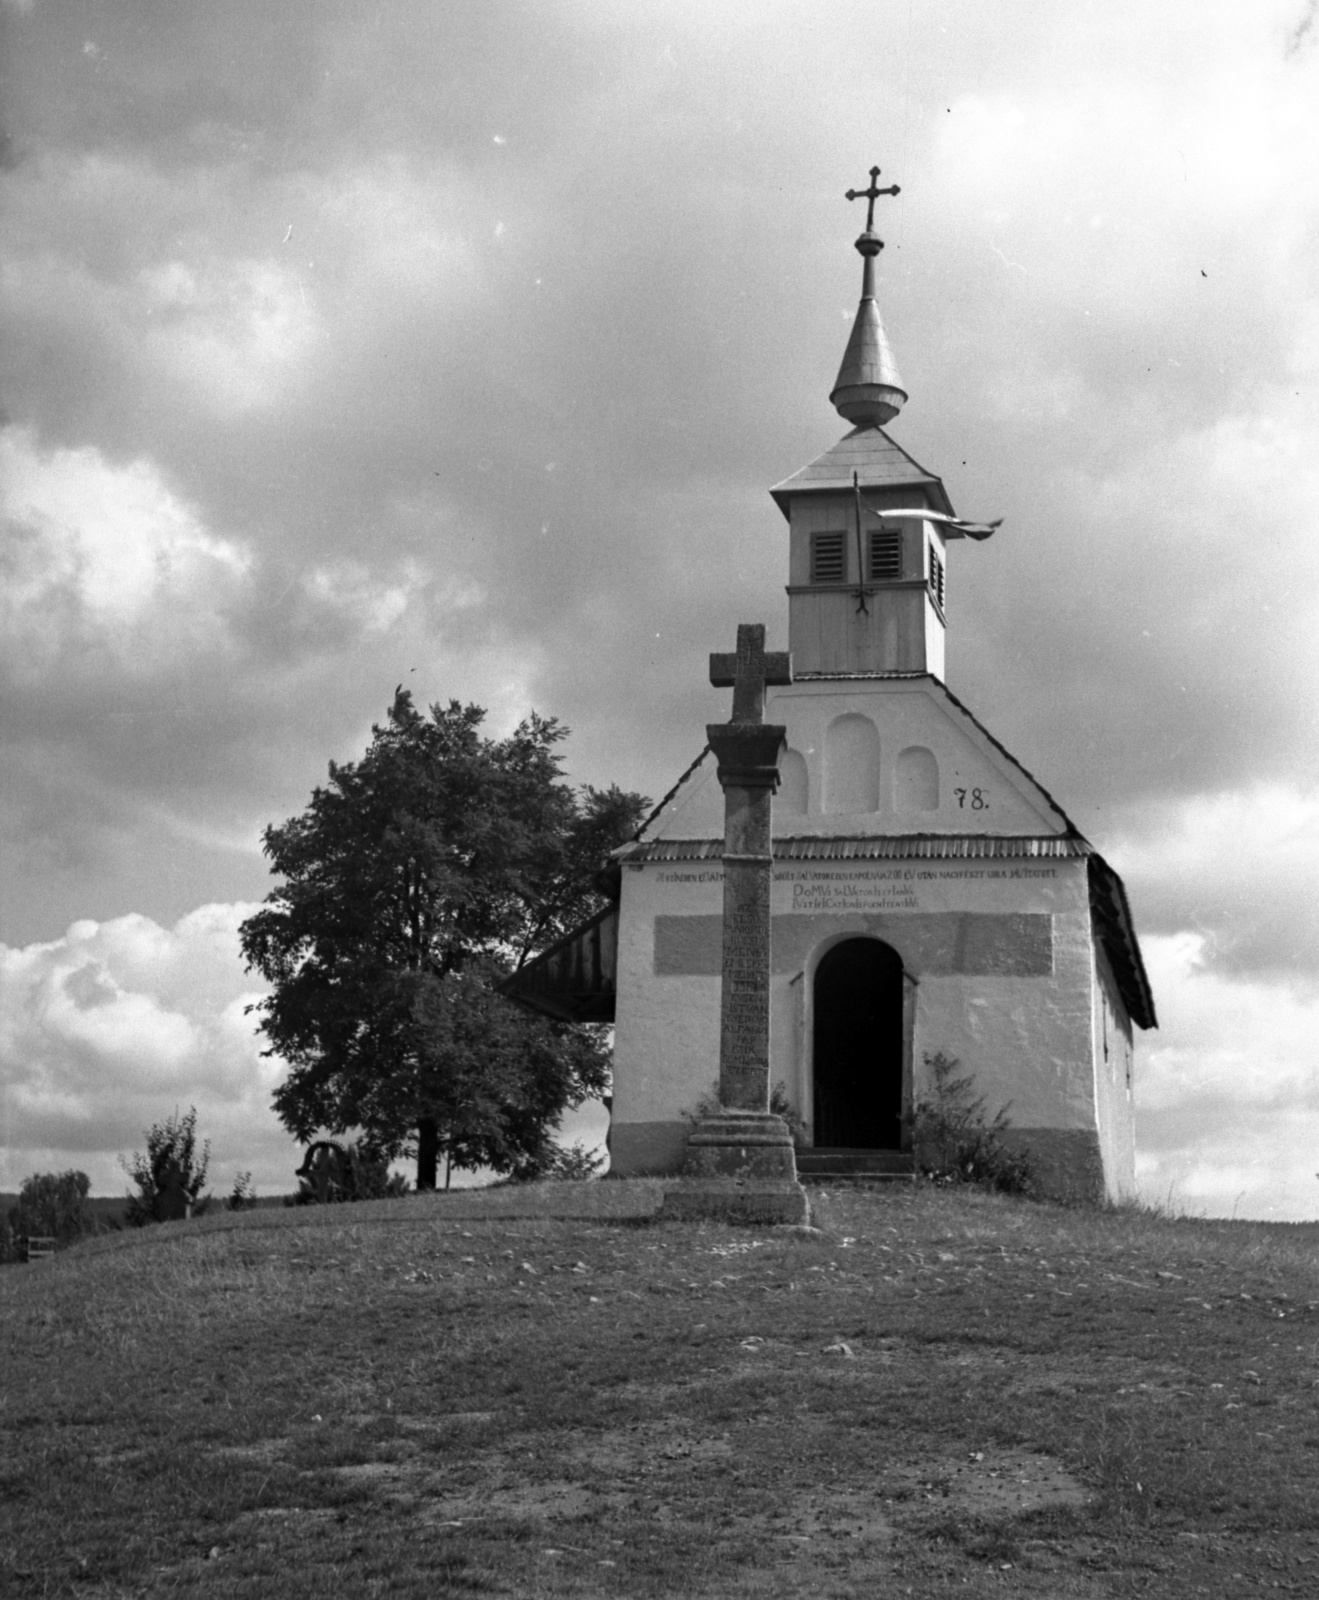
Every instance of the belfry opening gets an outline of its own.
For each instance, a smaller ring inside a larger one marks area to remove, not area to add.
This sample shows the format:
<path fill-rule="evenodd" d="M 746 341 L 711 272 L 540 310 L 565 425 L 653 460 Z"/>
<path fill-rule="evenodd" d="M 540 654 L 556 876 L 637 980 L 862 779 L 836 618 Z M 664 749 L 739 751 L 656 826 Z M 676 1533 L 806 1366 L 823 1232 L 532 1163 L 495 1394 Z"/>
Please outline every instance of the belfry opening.
<path fill-rule="evenodd" d="M 816 1147 L 858 1150 L 897 1150 L 902 1148 L 905 1062 L 903 960 L 889 944 L 871 938 L 850 938 L 829 948 L 816 967 L 813 990 L 813 1064 L 814 1134 Z"/>

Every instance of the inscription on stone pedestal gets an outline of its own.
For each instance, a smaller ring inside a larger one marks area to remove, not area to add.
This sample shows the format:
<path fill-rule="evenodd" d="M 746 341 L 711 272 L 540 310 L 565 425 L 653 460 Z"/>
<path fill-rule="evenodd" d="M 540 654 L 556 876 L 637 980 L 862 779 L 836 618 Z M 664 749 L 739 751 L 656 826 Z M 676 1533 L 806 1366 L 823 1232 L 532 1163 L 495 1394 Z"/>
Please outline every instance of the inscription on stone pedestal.
<path fill-rule="evenodd" d="M 720 1099 L 725 1106 L 763 1112 L 768 1106 L 770 945 L 770 862 L 729 861 L 725 866 L 720 1055 Z M 770 792 L 768 786 L 756 800 L 768 811 Z"/>

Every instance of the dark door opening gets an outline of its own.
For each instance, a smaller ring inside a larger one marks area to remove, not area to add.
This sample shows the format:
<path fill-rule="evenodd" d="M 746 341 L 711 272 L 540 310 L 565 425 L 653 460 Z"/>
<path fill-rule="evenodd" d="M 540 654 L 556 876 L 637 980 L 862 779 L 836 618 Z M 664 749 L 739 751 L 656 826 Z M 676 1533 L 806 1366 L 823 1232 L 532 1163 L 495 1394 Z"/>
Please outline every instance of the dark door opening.
<path fill-rule="evenodd" d="M 904 972 L 900 956 L 890 947 L 875 940 L 858 938 L 844 941 L 827 952 L 817 968 L 814 985 L 813 1066 L 814 1085 L 814 1143 L 817 1148 L 902 1149 Z"/>

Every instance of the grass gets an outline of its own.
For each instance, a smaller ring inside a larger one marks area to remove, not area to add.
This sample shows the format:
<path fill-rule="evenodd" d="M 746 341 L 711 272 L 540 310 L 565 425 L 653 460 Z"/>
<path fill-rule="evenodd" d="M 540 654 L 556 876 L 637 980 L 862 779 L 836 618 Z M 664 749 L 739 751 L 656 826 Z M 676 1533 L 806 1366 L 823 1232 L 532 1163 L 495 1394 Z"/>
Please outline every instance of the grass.
<path fill-rule="evenodd" d="M 186 1226 L 0 1273 L 0 1594 L 91 1597 L 514 1596 L 1192 1595 L 1319 1594 L 1319 1289 L 1315 1230 L 1060 1209 L 962 1191 L 815 1191 L 819 1234 L 682 1225 L 436 1217 L 372 1224 L 370 1207 L 343 1207 L 332 1222 L 193 1233 Z"/>

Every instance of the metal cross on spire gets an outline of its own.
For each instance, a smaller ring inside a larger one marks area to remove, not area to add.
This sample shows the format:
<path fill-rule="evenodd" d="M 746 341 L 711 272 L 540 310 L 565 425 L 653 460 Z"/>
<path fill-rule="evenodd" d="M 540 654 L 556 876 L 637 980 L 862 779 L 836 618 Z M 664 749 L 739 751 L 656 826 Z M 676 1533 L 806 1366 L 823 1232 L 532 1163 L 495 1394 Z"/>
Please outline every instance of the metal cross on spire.
<path fill-rule="evenodd" d="M 874 202 L 881 195 L 899 195 L 900 189 L 897 184 L 881 188 L 877 184 L 881 169 L 876 166 L 870 169 L 870 186 L 864 190 L 848 190 L 845 197 L 850 201 L 860 198 L 868 198 L 868 210 L 866 226 L 867 233 L 873 231 Z"/>

